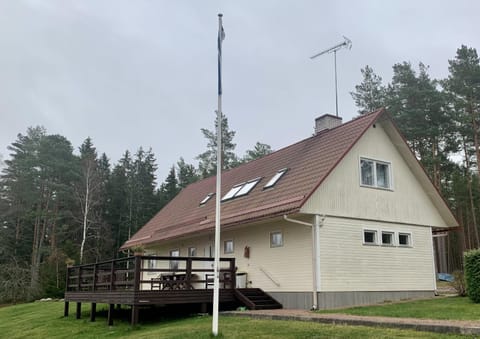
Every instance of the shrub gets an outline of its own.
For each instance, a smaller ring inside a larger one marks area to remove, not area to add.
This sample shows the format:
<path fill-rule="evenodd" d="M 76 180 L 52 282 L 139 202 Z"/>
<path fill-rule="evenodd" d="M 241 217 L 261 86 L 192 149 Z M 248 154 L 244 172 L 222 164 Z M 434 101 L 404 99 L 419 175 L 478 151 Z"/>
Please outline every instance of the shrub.
<path fill-rule="evenodd" d="M 480 303 L 480 249 L 476 249 L 464 253 L 464 258 L 465 280 L 466 284 L 467 294 L 472 301 L 476 303 Z"/>
<path fill-rule="evenodd" d="M 457 270 L 452 273 L 454 279 L 453 281 L 449 283 L 451 287 L 453 287 L 458 295 L 459 296 L 465 296 L 466 292 L 465 279 L 463 271 Z"/>

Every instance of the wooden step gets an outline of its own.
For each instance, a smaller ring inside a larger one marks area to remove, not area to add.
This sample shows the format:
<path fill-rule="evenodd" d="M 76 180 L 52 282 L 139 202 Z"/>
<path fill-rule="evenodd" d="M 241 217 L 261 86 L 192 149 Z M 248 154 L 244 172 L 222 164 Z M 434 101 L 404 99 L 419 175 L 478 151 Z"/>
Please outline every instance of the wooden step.
<path fill-rule="evenodd" d="M 249 289 L 241 288 L 243 289 L 235 289 L 235 297 L 243 304 L 250 309 L 275 309 L 282 308 L 282 305 L 268 294 L 259 288 Z"/>

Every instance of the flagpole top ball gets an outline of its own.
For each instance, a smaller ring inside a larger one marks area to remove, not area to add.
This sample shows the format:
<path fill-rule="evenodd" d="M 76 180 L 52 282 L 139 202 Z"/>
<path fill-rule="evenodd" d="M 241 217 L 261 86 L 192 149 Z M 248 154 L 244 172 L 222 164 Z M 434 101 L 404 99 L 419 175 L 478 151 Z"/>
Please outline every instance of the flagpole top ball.
<path fill-rule="evenodd" d="M 218 16 L 221 17 L 224 15 L 221 13 L 219 13 Z"/>

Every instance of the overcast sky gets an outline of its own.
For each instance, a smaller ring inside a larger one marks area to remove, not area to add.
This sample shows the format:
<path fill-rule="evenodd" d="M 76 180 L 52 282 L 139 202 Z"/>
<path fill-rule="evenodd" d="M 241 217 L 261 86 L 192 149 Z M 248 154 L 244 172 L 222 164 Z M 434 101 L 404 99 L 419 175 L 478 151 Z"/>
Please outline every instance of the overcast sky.
<path fill-rule="evenodd" d="M 115 164 L 125 150 L 135 151 L 141 146 L 153 149 L 159 166 L 159 182 L 164 180 L 170 167 L 182 156 L 189 162 L 196 164 L 195 156 L 204 151 L 207 144 L 199 128 L 212 128 L 217 104 L 216 85 L 218 13 L 223 13 L 226 38 L 223 45 L 223 110 L 229 120 L 230 128 L 236 131 L 237 154 L 242 155 L 259 140 L 278 149 L 310 136 L 313 131 L 314 118 L 322 114 L 335 112 L 333 55 L 326 55 L 310 61 L 310 56 L 342 41 L 342 34 L 353 40 L 352 50 L 340 50 L 337 54 L 339 93 L 339 113 L 346 122 L 358 113 L 349 93 L 361 82 L 360 69 L 368 64 L 387 82 L 391 80 L 391 65 L 404 61 L 429 64 L 432 78 L 442 78 L 448 75 L 448 59 L 453 59 L 457 48 L 464 44 L 470 47 L 480 48 L 479 23 L 480 1 L 293 1 L 134 1 L 0 0 L 0 155 L 7 156 L 6 147 L 30 126 L 43 125 L 49 133 L 58 133 L 68 138 L 76 148 L 90 135 L 99 153 L 105 152 Z"/>

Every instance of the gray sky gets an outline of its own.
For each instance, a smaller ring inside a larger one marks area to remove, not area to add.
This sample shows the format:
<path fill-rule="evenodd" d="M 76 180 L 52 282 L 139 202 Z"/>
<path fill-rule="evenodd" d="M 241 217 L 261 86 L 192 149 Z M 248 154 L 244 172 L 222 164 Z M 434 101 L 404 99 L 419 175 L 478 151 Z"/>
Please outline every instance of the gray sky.
<path fill-rule="evenodd" d="M 217 104 L 216 85 L 218 13 L 223 13 L 226 38 L 223 45 L 223 110 L 229 120 L 230 128 L 236 131 L 237 154 L 242 155 L 259 140 L 278 149 L 312 135 L 314 117 L 335 111 L 333 55 L 325 55 L 312 61 L 309 56 L 343 41 L 342 34 L 353 40 L 353 49 L 337 52 L 339 88 L 339 112 L 346 122 L 356 115 L 357 110 L 349 93 L 361 80 L 360 69 L 369 64 L 387 83 L 391 78 L 393 63 L 405 61 L 430 65 L 430 75 L 435 78 L 447 77 L 449 59 L 453 59 L 460 44 L 480 48 L 478 17 L 480 3 L 476 1 L 257 1 L 192 1 L 0 0 L 0 154 L 7 155 L 6 147 L 30 126 L 43 125 L 48 132 L 65 135 L 76 149 L 87 136 L 91 137 L 99 153 L 105 152 L 114 164 L 126 149 L 135 152 L 139 146 L 152 147 L 159 165 L 158 182 L 164 181 L 170 167 L 182 156 L 189 162 L 196 164 L 195 156 L 204 151 L 207 144 L 199 128 L 212 128 Z"/>

